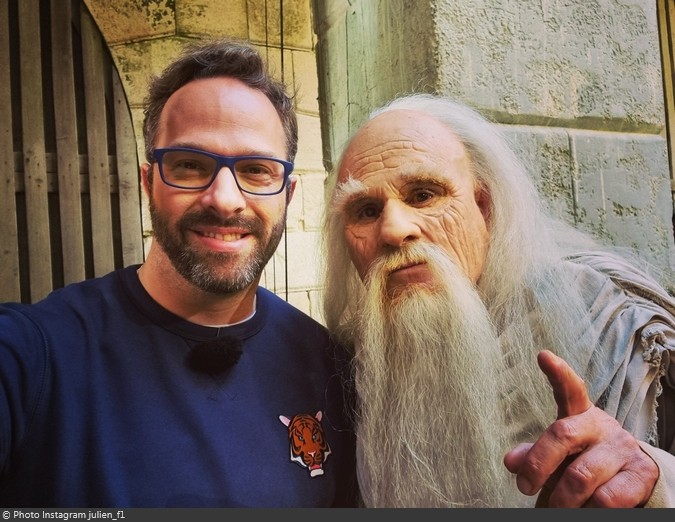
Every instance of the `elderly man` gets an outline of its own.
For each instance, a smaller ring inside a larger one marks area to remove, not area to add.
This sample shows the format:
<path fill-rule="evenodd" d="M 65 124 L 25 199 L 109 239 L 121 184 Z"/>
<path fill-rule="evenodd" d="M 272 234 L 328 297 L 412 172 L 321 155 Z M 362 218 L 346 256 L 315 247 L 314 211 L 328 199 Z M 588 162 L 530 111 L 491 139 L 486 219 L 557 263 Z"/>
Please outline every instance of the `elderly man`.
<path fill-rule="evenodd" d="M 675 299 L 631 260 L 599 245 L 578 231 L 547 216 L 533 183 L 494 125 L 469 108 L 438 96 L 418 94 L 400 98 L 375 112 L 350 140 L 341 158 L 328 201 L 324 235 L 326 246 L 325 316 L 329 329 L 353 349 L 360 489 L 366 506 L 437 507 L 529 506 L 572 507 L 673 506 L 675 487 L 674 429 L 675 425 Z"/>

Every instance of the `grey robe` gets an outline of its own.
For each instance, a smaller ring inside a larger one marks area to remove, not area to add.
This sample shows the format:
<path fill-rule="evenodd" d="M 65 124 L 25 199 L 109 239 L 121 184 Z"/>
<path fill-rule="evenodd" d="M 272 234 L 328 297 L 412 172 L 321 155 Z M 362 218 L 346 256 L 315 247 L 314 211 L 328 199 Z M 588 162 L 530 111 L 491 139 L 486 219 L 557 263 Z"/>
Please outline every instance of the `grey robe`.
<path fill-rule="evenodd" d="M 655 460 L 660 469 L 660 478 L 646 507 L 675 507 L 675 366 L 672 362 L 675 358 L 675 299 L 653 280 L 633 268 L 621 259 L 590 253 L 583 253 L 570 258 L 577 272 L 577 282 L 584 293 L 593 315 L 592 328 L 596 341 L 584 358 L 587 362 L 586 372 L 582 375 L 588 387 L 591 400 L 615 418 L 641 442 L 641 448 Z"/>

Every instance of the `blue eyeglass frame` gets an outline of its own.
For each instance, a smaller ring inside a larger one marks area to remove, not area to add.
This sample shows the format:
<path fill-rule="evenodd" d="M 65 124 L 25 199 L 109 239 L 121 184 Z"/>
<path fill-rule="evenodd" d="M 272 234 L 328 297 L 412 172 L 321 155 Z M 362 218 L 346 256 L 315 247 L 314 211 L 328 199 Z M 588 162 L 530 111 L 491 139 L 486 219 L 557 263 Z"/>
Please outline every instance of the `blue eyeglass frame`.
<path fill-rule="evenodd" d="M 266 156 L 253 155 L 233 156 L 226 156 L 199 149 L 183 147 L 168 147 L 164 148 L 156 148 L 153 152 L 153 161 L 157 163 L 161 179 L 167 185 L 184 190 L 204 190 L 212 185 L 223 166 L 228 167 L 240 191 L 254 195 L 275 195 L 281 193 L 286 186 L 288 178 L 292 172 L 294 167 L 293 163 L 277 158 Z M 207 184 L 195 187 L 186 187 L 174 184 L 166 180 L 164 176 L 162 159 L 165 153 L 174 151 L 196 153 L 204 155 L 216 160 L 216 165 L 213 175 Z M 278 191 L 264 193 L 252 192 L 241 187 L 234 169 L 235 163 L 240 160 L 248 160 L 262 159 L 275 161 L 281 164 L 284 168 L 284 175 L 282 184 Z"/>

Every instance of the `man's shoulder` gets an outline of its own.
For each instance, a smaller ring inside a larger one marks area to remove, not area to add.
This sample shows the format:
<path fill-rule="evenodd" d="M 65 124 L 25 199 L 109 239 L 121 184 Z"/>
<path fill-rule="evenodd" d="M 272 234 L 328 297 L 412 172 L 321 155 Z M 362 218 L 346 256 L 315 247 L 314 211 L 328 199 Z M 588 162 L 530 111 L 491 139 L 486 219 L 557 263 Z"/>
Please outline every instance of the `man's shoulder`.
<path fill-rule="evenodd" d="M 113 299 L 116 290 L 120 288 L 122 274 L 130 269 L 115 270 L 103 276 L 72 283 L 54 290 L 38 301 L 31 303 L 8 302 L 0 304 L 0 313 L 4 316 L 9 316 L 16 320 L 20 318 L 29 321 L 40 324 L 63 321 L 69 316 L 75 316 L 88 315 L 98 309 L 102 308 Z"/>
<path fill-rule="evenodd" d="M 581 270 L 592 271 L 601 277 L 607 279 L 628 293 L 655 303 L 667 310 L 670 314 L 675 316 L 675 298 L 646 268 L 646 263 L 640 266 L 640 260 L 633 257 L 626 257 L 618 253 L 608 252 L 580 252 L 565 258 Z"/>
<path fill-rule="evenodd" d="M 328 347 L 334 357 L 343 358 L 348 358 L 348 348 L 337 340 L 325 325 L 273 292 L 263 287 L 259 287 L 257 294 L 259 301 L 259 310 L 263 307 L 263 314 L 266 319 L 271 319 L 279 330 L 289 332 L 308 344 L 314 346 L 319 342 Z"/>

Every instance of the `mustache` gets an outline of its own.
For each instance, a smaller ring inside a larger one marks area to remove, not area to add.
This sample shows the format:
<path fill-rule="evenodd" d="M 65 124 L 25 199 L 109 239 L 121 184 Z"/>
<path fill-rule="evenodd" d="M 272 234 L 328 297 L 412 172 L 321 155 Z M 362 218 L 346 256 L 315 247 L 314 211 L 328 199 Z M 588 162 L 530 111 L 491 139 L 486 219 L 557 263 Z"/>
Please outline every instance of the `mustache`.
<path fill-rule="evenodd" d="M 240 228 L 246 230 L 251 234 L 260 237 L 264 234 L 264 230 L 260 221 L 253 218 L 246 218 L 241 216 L 237 216 L 225 218 L 209 212 L 196 211 L 185 215 L 178 220 L 177 225 L 182 232 L 197 226 L 212 226 L 225 228 L 230 227 Z"/>
<path fill-rule="evenodd" d="M 417 243 L 418 244 L 408 244 L 385 253 L 381 255 L 373 261 L 367 272 L 367 276 L 370 281 L 375 277 L 387 276 L 392 272 L 405 267 L 417 264 L 429 263 L 434 263 L 434 260 L 441 256 L 451 262 L 453 261 L 440 249 L 434 245 Z"/>

